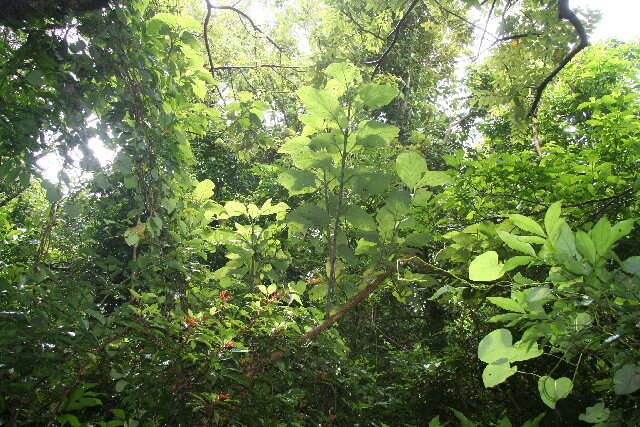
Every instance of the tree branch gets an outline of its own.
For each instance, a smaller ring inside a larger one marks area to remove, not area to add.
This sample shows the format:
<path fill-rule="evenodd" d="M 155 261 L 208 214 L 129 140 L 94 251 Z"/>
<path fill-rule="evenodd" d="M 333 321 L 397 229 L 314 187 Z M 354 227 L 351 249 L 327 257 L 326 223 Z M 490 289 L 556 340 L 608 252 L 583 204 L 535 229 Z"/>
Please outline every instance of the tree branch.
<path fill-rule="evenodd" d="M 392 275 L 396 271 L 398 265 L 406 261 L 400 259 L 399 261 L 372 280 L 369 284 L 352 298 L 341 306 L 332 314 L 326 317 L 324 321 L 301 337 L 296 340 L 297 344 L 312 340 L 322 332 L 329 328 L 346 313 L 351 310 L 377 289 L 379 285 Z M 284 357 L 288 348 L 283 351 L 272 352 L 269 358 L 273 361 L 278 360 Z"/>
<path fill-rule="evenodd" d="M 222 10 L 228 10 L 232 11 L 236 13 L 248 21 L 251 25 L 255 31 L 263 35 L 266 40 L 275 47 L 278 51 L 283 52 L 284 50 L 264 32 L 259 28 L 249 16 L 240 10 L 234 7 L 230 6 L 216 6 L 211 4 L 209 0 L 206 0 L 207 8 L 209 12 L 211 9 Z"/>
<path fill-rule="evenodd" d="M 290 66 L 286 65 L 266 64 L 261 64 L 257 65 L 242 65 L 226 66 L 222 66 L 212 67 L 212 70 L 233 70 L 256 69 L 260 68 L 283 69 L 289 69 L 293 70 L 297 72 L 308 72 L 313 67 L 312 65 L 306 66 Z"/>
<path fill-rule="evenodd" d="M 485 29 L 468 20 L 464 17 L 450 10 L 445 7 L 437 0 L 433 0 L 438 6 L 440 9 L 449 14 L 459 19 L 472 27 L 476 29 L 483 30 L 485 34 L 489 35 L 490 36 L 494 39 L 498 39 L 498 37 Z"/>
<path fill-rule="evenodd" d="M 478 52 L 477 56 L 479 56 L 481 51 L 482 45 L 484 41 L 484 39 L 487 33 L 487 29 L 489 22 L 490 19 L 493 13 L 494 7 L 495 9 L 496 0 L 493 0 L 491 7 L 487 15 L 481 39 L 479 45 Z"/>
<path fill-rule="evenodd" d="M 547 86 L 553 79 L 578 53 L 589 45 L 588 37 L 582 23 L 575 14 L 569 7 L 568 0 L 558 0 L 558 15 L 559 19 L 569 21 L 573 26 L 579 38 L 579 42 L 567 55 L 547 76 L 536 89 L 534 99 L 530 109 L 527 115 L 528 119 L 536 116 L 537 110 L 543 93 Z"/>
<path fill-rule="evenodd" d="M 387 48 L 379 58 L 371 62 L 376 64 L 372 73 L 372 76 L 375 76 L 378 72 L 384 60 L 398 40 L 399 34 L 402 27 L 411 12 L 420 0 L 413 0 L 404 14 L 397 24 L 392 32 L 393 38 Z"/>

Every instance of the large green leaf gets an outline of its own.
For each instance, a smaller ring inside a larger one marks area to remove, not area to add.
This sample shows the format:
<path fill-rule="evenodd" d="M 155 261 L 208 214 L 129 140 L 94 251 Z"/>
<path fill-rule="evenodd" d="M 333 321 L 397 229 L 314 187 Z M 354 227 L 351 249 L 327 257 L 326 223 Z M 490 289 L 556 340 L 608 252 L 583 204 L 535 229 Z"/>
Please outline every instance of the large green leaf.
<path fill-rule="evenodd" d="M 354 228 L 365 231 L 372 231 L 376 229 L 376 225 L 372 215 L 368 214 L 365 210 L 357 206 L 351 206 L 347 208 L 345 214 L 345 218 Z"/>
<path fill-rule="evenodd" d="M 494 251 L 488 251 L 475 258 L 469 265 L 469 279 L 475 281 L 493 281 L 501 278 L 504 274 L 503 264 L 499 262 L 498 254 Z"/>
<path fill-rule="evenodd" d="M 427 170 L 427 165 L 425 159 L 415 152 L 411 151 L 412 152 L 402 152 L 396 159 L 396 170 L 400 178 L 409 188 L 413 189 L 417 187 L 419 182 L 423 175 Z"/>
<path fill-rule="evenodd" d="M 197 184 L 193 192 L 193 197 L 197 200 L 204 200 L 208 199 L 213 195 L 215 186 L 213 182 L 209 179 L 205 179 Z"/>
<path fill-rule="evenodd" d="M 454 180 L 450 175 L 445 172 L 441 171 L 426 171 L 420 181 L 419 180 L 418 186 L 433 186 L 448 185 L 453 184 Z"/>
<path fill-rule="evenodd" d="M 556 380 L 548 376 L 542 376 L 538 382 L 538 389 L 541 397 L 544 403 L 551 408 L 555 409 L 557 401 L 568 396 L 572 389 L 573 384 L 570 378 L 563 377 Z"/>
<path fill-rule="evenodd" d="M 347 118 L 337 98 L 330 92 L 326 90 L 318 89 L 311 87 L 303 87 L 297 92 L 305 107 L 310 114 L 322 120 L 335 123 L 341 128 L 345 128 L 347 124 Z"/>
<path fill-rule="evenodd" d="M 640 389 L 640 366 L 633 364 L 627 364 L 615 372 L 614 377 L 614 387 L 615 393 L 620 395 L 632 393 Z"/>
<path fill-rule="evenodd" d="M 478 349 L 478 355 L 479 359 L 486 363 L 493 363 L 502 360 L 508 361 L 513 354 L 514 350 L 512 344 L 512 336 L 510 331 L 506 329 L 498 329 L 493 331 L 484 337 L 479 344 Z"/>
<path fill-rule="evenodd" d="M 606 408 L 604 402 L 599 402 L 591 407 L 587 407 L 585 413 L 579 414 L 579 420 L 590 423 L 595 424 L 602 423 L 608 419 L 610 415 L 610 410 Z"/>
<path fill-rule="evenodd" d="M 288 190 L 291 195 L 308 193 L 315 190 L 315 176 L 312 172 L 306 171 L 302 171 L 294 169 L 290 169 L 279 174 L 278 178 L 278 182 L 284 186 Z"/>
<path fill-rule="evenodd" d="M 597 254 L 595 246 L 588 234 L 582 231 L 577 231 L 575 236 L 576 238 L 576 246 L 581 255 L 587 259 L 593 266 L 596 261 Z"/>
<path fill-rule="evenodd" d="M 513 345 L 514 350 L 512 355 L 510 358 L 510 362 L 523 361 L 538 357 L 543 354 L 543 352 L 536 342 L 532 341 L 519 341 Z"/>
<path fill-rule="evenodd" d="M 498 362 L 488 364 L 483 371 L 482 376 L 483 383 L 486 388 L 489 388 L 502 383 L 508 378 L 517 372 L 517 368 L 514 366 L 512 367 L 508 361 L 502 359 Z"/>
<path fill-rule="evenodd" d="M 367 106 L 373 109 L 377 109 L 386 105 L 397 96 L 398 92 L 397 88 L 392 85 L 368 83 L 359 86 L 358 91 L 358 95 L 361 101 Z"/>
<path fill-rule="evenodd" d="M 553 243 L 555 240 L 557 231 L 562 223 L 560 216 L 561 212 L 561 202 L 556 202 L 551 205 L 547 210 L 545 215 L 544 222 L 547 235 Z"/>

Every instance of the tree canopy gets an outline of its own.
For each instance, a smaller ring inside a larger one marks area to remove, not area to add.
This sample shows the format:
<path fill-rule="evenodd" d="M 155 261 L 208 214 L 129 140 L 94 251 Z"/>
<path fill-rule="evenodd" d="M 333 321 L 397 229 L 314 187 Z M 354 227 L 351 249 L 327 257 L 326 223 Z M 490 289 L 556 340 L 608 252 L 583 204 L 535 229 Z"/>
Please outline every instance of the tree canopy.
<path fill-rule="evenodd" d="M 257 426 L 358 425 L 383 426 L 634 426 L 640 424 L 640 264 L 638 215 L 640 211 L 640 43 L 613 40 L 590 46 L 588 37 L 599 16 L 563 0 L 325 0 L 244 0 L 233 3 L 155 0 L 58 0 L 54 1 L 0 1 L 0 196 L 0 425 L 95 426 Z"/>

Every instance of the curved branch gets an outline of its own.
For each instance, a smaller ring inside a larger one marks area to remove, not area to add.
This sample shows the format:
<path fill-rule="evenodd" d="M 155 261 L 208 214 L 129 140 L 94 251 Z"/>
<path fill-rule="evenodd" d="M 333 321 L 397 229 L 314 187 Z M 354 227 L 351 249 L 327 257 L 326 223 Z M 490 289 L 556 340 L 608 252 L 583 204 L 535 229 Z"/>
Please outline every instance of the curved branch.
<path fill-rule="evenodd" d="M 399 34 L 402 27 L 413 9 L 417 4 L 421 0 L 413 0 L 404 14 L 397 24 L 392 32 L 393 38 L 387 48 L 379 58 L 371 62 L 376 64 L 374 69 L 371 76 L 375 76 L 378 72 L 384 60 L 398 40 Z"/>
<path fill-rule="evenodd" d="M 283 48 L 282 48 L 264 32 L 259 28 L 249 16 L 242 11 L 234 7 L 230 6 L 216 6 L 211 4 L 209 0 L 206 1 L 208 12 L 212 9 L 221 10 L 228 10 L 232 11 L 236 13 L 248 21 L 251 25 L 255 31 L 263 35 L 267 41 L 275 47 L 278 51 L 283 52 Z"/>
<path fill-rule="evenodd" d="M 575 14 L 569 7 L 568 0 L 558 0 L 558 17 L 562 20 L 567 20 L 572 24 L 579 38 L 579 42 L 556 67 L 545 78 L 536 89 L 533 102 L 527 115 L 528 119 L 536 116 L 537 110 L 543 93 L 547 86 L 553 79 L 578 53 L 589 45 L 588 37 L 582 23 Z"/>

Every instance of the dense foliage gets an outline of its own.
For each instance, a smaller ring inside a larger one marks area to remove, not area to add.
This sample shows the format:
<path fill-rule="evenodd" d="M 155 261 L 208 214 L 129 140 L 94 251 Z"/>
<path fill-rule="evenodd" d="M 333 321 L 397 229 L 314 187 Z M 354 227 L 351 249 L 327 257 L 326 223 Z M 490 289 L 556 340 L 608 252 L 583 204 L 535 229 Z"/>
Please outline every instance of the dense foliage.
<path fill-rule="evenodd" d="M 225 4 L 155 0 L 81 0 L 44 3 L 30 0 L 7 9 L 0 26 L 0 425 L 141 426 L 369 425 L 374 426 L 544 426 L 565 425 L 634 426 L 640 424 L 640 229 L 636 224 L 640 211 L 640 44 L 614 41 L 586 47 L 587 33 L 597 21 L 597 14 L 570 10 L 566 0 L 350 1 L 250 1 Z M 475 59 L 461 80 L 455 63 L 472 50 Z M 493 16 L 499 23 L 496 35 L 485 26 Z"/>

